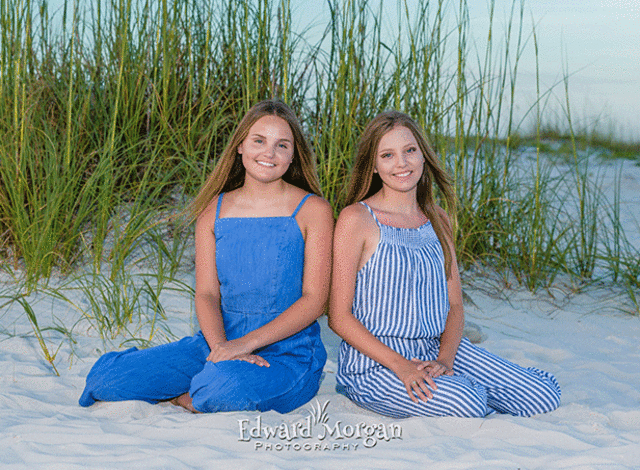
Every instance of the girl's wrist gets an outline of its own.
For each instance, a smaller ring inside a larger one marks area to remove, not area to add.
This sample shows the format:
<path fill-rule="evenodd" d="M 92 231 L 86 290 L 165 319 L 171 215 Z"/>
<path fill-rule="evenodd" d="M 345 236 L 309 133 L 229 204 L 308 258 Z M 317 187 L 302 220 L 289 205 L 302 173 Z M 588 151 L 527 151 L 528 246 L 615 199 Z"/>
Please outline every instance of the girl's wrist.
<path fill-rule="evenodd" d="M 436 359 L 436 363 L 437 362 L 443 365 L 449 369 L 452 369 L 453 367 L 453 360 L 448 360 L 440 357 Z"/>
<path fill-rule="evenodd" d="M 234 340 L 239 347 L 248 354 L 250 354 L 254 351 L 260 347 L 255 337 L 254 330 L 241 337 Z"/>
<path fill-rule="evenodd" d="M 396 352 L 396 357 L 393 358 L 390 362 L 389 369 L 395 373 L 404 366 L 405 366 L 406 362 L 410 362 L 410 361 L 401 355 L 397 353 Z"/>

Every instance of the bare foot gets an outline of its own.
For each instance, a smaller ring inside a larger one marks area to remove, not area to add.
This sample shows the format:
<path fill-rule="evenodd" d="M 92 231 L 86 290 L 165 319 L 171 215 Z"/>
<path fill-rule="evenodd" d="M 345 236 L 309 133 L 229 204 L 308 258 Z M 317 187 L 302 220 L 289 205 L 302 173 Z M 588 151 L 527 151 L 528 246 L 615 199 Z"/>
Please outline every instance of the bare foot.
<path fill-rule="evenodd" d="M 176 406 L 180 406 L 193 413 L 200 413 L 192 406 L 192 400 L 189 394 L 185 392 L 185 394 L 179 396 L 169 401 Z"/>

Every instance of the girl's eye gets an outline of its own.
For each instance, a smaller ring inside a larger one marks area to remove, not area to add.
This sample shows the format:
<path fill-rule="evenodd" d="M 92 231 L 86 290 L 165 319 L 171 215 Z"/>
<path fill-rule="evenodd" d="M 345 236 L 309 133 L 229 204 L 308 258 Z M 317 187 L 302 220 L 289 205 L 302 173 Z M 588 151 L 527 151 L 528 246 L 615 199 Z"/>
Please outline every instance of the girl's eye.
<path fill-rule="evenodd" d="M 411 147 L 407 149 L 407 153 L 413 153 L 417 151 L 416 147 Z"/>
<path fill-rule="evenodd" d="M 263 142 L 263 140 L 259 138 L 255 138 L 257 139 L 254 139 L 254 142 L 258 144 L 264 143 Z"/>
<path fill-rule="evenodd" d="M 381 155 L 381 158 L 388 158 L 392 156 L 392 154 L 390 153 L 385 153 Z"/>
<path fill-rule="evenodd" d="M 285 149 L 285 150 L 289 148 L 288 145 L 289 144 L 282 143 L 278 145 L 281 147 L 279 148 Z"/>

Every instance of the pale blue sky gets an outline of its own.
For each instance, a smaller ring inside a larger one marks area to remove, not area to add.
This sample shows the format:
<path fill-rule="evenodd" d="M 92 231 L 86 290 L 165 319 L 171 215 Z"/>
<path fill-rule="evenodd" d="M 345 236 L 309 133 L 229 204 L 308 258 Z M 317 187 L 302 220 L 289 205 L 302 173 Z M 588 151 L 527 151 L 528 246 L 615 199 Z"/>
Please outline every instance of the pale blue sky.
<path fill-rule="evenodd" d="M 525 33 L 531 33 L 535 24 L 539 52 L 538 56 L 541 90 L 547 90 L 562 80 L 565 69 L 570 73 L 569 90 L 572 116 L 577 125 L 593 126 L 597 121 L 600 129 L 607 132 L 612 125 L 617 136 L 640 141 L 640 39 L 640 0 L 525 0 Z M 535 84 L 536 62 L 532 40 L 522 57 L 519 68 L 519 90 L 516 102 L 520 110 L 529 109 L 536 98 Z M 291 0 L 295 21 L 303 25 L 314 23 L 325 24 L 328 13 L 326 2 L 313 0 Z M 468 0 L 472 32 L 480 45 L 485 44 L 489 21 L 489 0 Z M 505 28 L 513 0 L 495 0 L 494 27 L 494 40 L 500 37 L 500 28 Z M 564 86 L 555 87 L 542 119 L 554 123 L 553 112 L 559 112 L 565 100 Z M 397 0 L 384 0 L 390 24 L 395 24 Z M 458 0 L 452 0 L 452 15 L 457 10 Z M 408 5 L 415 4 L 415 0 L 407 0 Z"/>
<path fill-rule="evenodd" d="M 640 0 L 525 0 L 526 31 L 530 33 L 535 23 L 539 47 L 539 70 L 542 89 L 546 90 L 562 79 L 564 70 L 568 70 L 571 75 L 569 82 L 572 113 L 576 123 L 586 122 L 588 127 L 599 119 L 601 130 L 606 131 L 613 125 L 618 136 L 640 141 L 640 23 Z M 301 30 L 311 24 L 326 24 L 328 13 L 327 0 L 290 0 L 293 11 L 294 28 Z M 535 57 L 531 43 L 520 61 L 519 90 L 516 100 L 519 110 L 529 109 L 535 98 Z M 488 25 L 488 0 L 468 0 L 471 19 L 472 32 L 480 44 L 484 44 Z M 513 0 L 495 0 L 494 40 L 499 34 L 499 28 L 505 25 Z M 553 109 L 559 109 L 559 103 L 564 101 L 564 88 L 558 85 L 545 112 L 546 122 L 554 122 Z M 396 24 L 397 0 L 384 0 L 384 8 L 388 6 L 389 24 Z M 49 0 L 50 11 L 54 11 L 64 0 Z M 451 0 L 452 15 L 457 10 L 458 0 Z M 410 7 L 417 0 L 405 0 Z M 89 0 L 76 0 L 80 6 Z"/>
<path fill-rule="evenodd" d="M 640 0 L 526 0 L 525 5 L 528 18 L 534 17 L 539 47 L 539 62 L 542 82 L 548 87 L 563 77 L 563 70 L 568 69 L 571 75 L 569 82 L 572 111 L 575 117 L 589 121 L 601 116 L 603 130 L 615 123 L 624 137 L 640 140 L 640 26 Z M 535 59 L 532 48 L 521 63 L 523 100 L 534 96 Z M 487 22 L 487 9 L 483 0 L 471 0 L 473 24 L 480 27 Z M 496 10 L 505 10 L 511 4 L 510 0 L 496 0 Z M 562 88 L 558 88 L 557 93 L 560 99 L 564 99 Z"/>

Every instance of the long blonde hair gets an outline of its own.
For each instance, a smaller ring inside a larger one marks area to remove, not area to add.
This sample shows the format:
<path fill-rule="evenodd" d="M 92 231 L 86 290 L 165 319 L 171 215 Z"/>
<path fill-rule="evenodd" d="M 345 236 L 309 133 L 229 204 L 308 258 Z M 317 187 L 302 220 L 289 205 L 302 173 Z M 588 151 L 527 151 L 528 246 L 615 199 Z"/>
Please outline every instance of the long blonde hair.
<path fill-rule="evenodd" d="M 294 139 L 294 154 L 293 159 L 287 171 L 283 176 L 283 180 L 306 191 L 322 196 L 319 181 L 315 167 L 315 157 L 310 145 L 304 135 L 299 121 L 290 107 L 280 100 L 265 100 L 254 105 L 243 117 L 220 156 L 214 169 L 195 198 L 186 209 L 191 221 L 195 220 L 207 207 L 216 196 L 223 192 L 227 192 L 243 186 L 245 177 L 245 171 L 242 161 L 242 157 L 237 151 L 238 146 L 244 141 L 254 123 L 261 118 L 269 115 L 276 116 L 285 120 L 291 129 Z"/>
<path fill-rule="evenodd" d="M 409 115 L 396 111 L 386 111 L 375 117 L 366 127 L 359 141 L 354 165 L 346 199 L 346 206 L 361 201 L 370 197 L 378 192 L 382 187 L 382 181 L 378 174 L 374 173 L 377 150 L 381 139 L 384 135 L 395 127 L 402 126 L 410 130 L 414 136 L 425 158 L 425 162 L 422 175 L 418 183 L 416 197 L 421 209 L 429 219 L 442 247 L 445 260 L 445 271 L 450 279 L 453 254 L 446 239 L 453 241 L 453 228 L 437 210 L 434 192 L 433 183 L 437 185 L 446 205 L 447 212 L 453 225 L 455 225 L 456 204 L 451 179 L 441 166 L 438 156 L 431 147 L 422 130 Z"/>

